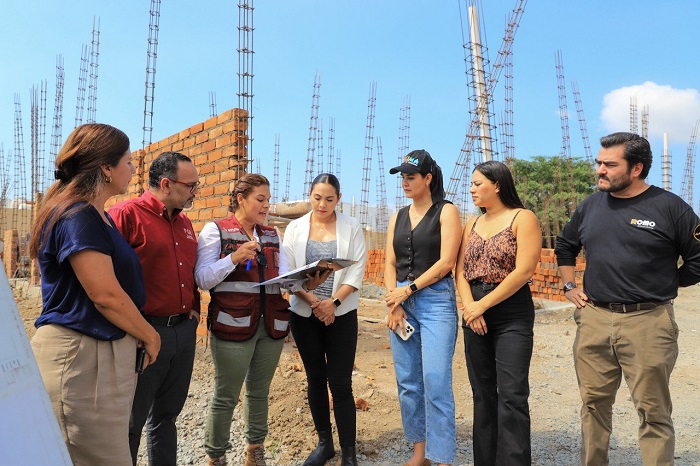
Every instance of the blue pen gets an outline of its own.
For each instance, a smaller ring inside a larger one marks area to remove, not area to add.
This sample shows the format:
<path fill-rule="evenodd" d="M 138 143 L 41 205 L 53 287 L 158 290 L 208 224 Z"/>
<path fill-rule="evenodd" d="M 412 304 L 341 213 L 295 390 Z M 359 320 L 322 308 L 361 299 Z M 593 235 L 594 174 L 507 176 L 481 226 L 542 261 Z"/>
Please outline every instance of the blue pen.
<path fill-rule="evenodd" d="M 252 264 L 252 259 L 248 259 L 246 267 L 246 271 L 250 271 Z M 242 227 L 241 230 L 245 235 L 248 239 L 249 241 L 253 241 L 252 239 Z"/>

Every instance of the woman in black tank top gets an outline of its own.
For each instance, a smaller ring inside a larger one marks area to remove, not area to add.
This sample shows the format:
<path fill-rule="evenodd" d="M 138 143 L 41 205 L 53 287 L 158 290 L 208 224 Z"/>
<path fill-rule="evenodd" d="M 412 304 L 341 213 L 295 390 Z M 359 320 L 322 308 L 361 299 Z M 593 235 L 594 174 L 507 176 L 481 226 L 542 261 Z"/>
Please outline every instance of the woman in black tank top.
<path fill-rule="evenodd" d="M 440 168 L 425 150 L 417 150 L 408 154 L 401 165 L 390 170 L 391 175 L 401 171 L 403 189 L 407 197 L 413 201 L 411 205 L 402 209 L 391 218 L 387 236 L 385 275 L 386 301 L 389 311 L 387 326 L 396 332 L 405 332 L 405 322 L 413 328 L 412 334 L 405 340 L 392 331 L 390 336 L 405 438 L 414 445 L 414 453 L 407 465 L 418 466 L 433 464 L 453 464 L 455 457 L 455 412 L 452 388 L 452 364 L 457 332 L 456 300 L 452 272 L 457 256 L 461 228 L 458 211 L 450 202 L 445 200 Z"/>
<path fill-rule="evenodd" d="M 469 220 L 464 231 L 456 273 L 457 286 L 463 306 L 463 321 L 467 367 L 474 400 L 473 446 L 475 466 L 508 465 L 531 465 L 528 375 L 533 344 L 534 308 L 528 282 L 534 273 L 540 256 L 542 237 L 538 221 L 532 212 L 525 209 L 517 194 L 512 176 L 508 168 L 500 162 L 490 161 L 476 166 L 472 176 L 471 192 L 474 204 L 481 208 L 483 215 Z"/>

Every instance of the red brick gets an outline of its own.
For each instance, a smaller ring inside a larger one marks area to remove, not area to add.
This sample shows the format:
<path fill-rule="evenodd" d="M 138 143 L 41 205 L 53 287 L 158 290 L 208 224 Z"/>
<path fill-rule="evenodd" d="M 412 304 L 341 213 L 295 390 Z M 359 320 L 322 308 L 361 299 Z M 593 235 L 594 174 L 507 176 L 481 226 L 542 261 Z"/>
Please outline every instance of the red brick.
<path fill-rule="evenodd" d="M 226 169 L 228 170 L 221 171 L 220 177 L 221 181 L 229 181 L 235 179 L 235 174 L 236 176 L 235 170 L 230 169 Z"/>
<path fill-rule="evenodd" d="M 184 140 L 184 144 L 183 147 L 186 148 L 192 147 L 195 143 L 195 138 L 193 137 L 191 137 Z"/>
<path fill-rule="evenodd" d="M 209 207 L 220 207 L 221 205 L 221 198 L 219 197 L 214 197 L 206 199 L 206 206 Z"/>
<path fill-rule="evenodd" d="M 189 128 L 190 134 L 193 134 L 198 133 L 203 131 L 204 127 L 203 123 L 197 123 Z"/>
<path fill-rule="evenodd" d="M 213 185 L 219 182 L 220 180 L 220 176 L 218 173 L 214 173 L 207 176 L 206 177 L 206 184 L 209 185 Z"/>
<path fill-rule="evenodd" d="M 200 188 L 199 196 L 203 198 L 211 196 L 214 194 L 214 187 L 212 186 L 204 186 Z"/>
<path fill-rule="evenodd" d="M 173 151 L 181 151 L 183 148 L 183 142 L 181 141 L 179 141 L 172 144 L 171 149 Z"/>
<path fill-rule="evenodd" d="M 188 129 L 183 129 L 185 130 L 181 130 L 178 134 L 178 139 L 186 139 L 190 134 L 190 130 Z"/>
<path fill-rule="evenodd" d="M 216 139 L 216 147 L 219 148 L 226 146 L 230 144 L 231 144 L 232 140 L 230 135 L 223 135 Z"/>
<path fill-rule="evenodd" d="M 203 143 L 209 140 L 209 134 L 205 132 L 203 132 L 201 133 L 196 135 L 195 139 L 195 143 L 198 144 Z"/>
<path fill-rule="evenodd" d="M 219 125 L 210 130 L 208 134 L 209 134 L 210 139 L 215 139 L 220 136 L 224 133 L 223 126 Z"/>
<path fill-rule="evenodd" d="M 226 134 L 239 131 L 243 125 L 243 124 L 235 120 L 233 120 L 228 122 L 223 125 L 223 133 L 227 133 Z"/>
<path fill-rule="evenodd" d="M 215 172 L 215 166 L 211 163 L 207 163 L 199 167 L 199 172 L 200 176 Z"/>
<path fill-rule="evenodd" d="M 217 207 L 213 209 L 213 218 L 215 219 L 219 219 L 228 217 L 230 214 L 227 206 L 225 207 Z"/>
<path fill-rule="evenodd" d="M 225 111 L 217 116 L 217 124 L 221 124 L 229 120 L 233 117 L 233 109 Z"/>
<path fill-rule="evenodd" d="M 213 140 L 209 140 L 202 145 L 202 151 L 206 153 L 211 151 L 215 149 L 216 145 L 215 141 Z"/>
<path fill-rule="evenodd" d="M 206 120 L 203 125 L 203 129 L 206 130 L 207 130 L 217 125 L 217 115 Z"/>
<path fill-rule="evenodd" d="M 219 158 L 219 159 L 213 161 L 213 164 L 217 172 L 222 172 L 228 169 L 229 167 L 229 162 L 228 160 L 223 158 Z"/>
<path fill-rule="evenodd" d="M 208 161 L 211 163 L 216 162 L 216 161 L 221 159 L 222 157 L 222 150 L 220 149 L 215 149 L 213 150 L 208 152 L 207 157 Z"/>
<path fill-rule="evenodd" d="M 214 193 L 215 195 L 219 195 L 226 194 L 230 192 L 228 184 L 219 184 L 214 186 Z"/>

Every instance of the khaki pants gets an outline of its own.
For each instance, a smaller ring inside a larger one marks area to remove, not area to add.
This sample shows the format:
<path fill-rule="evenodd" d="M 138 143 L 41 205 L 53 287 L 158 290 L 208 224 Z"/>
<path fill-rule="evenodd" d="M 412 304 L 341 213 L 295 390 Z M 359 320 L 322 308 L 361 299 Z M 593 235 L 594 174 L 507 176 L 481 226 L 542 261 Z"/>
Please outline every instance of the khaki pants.
<path fill-rule="evenodd" d="M 616 313 L 589 304 L 583 308 L 575 310 L 574 317 L 578 327 L 573 349 L 575 366 L 583 404 L 581 410 L 582 433 L 581 464 L 595 466 L 607 465 L 610 434 L 612 430 L 612 406 L 623 375 L 630 391 L 633 402 L 640 418 L 639 439 L 644 465 L 672 465 L 674 461 L 675 434 L 671 417 L 672 405 L 669 387 L 669 380 L 678 355 L 678 332 L 672 304 L 662 305 L 650 310 L 625 313 Z"/>
<path fill-rule="evenodd" d="M 31 342 L 41 375 L 50 399 L 74 466 L 108 465 L 113 466 L 132 466 L 128 438 L 129 419 L 136 383 L 135 361 L 136 339 L 128 334 L 123 338 L 115 341 L 100 341 L 59 325 L 46 325 L 39 328 Z"/>

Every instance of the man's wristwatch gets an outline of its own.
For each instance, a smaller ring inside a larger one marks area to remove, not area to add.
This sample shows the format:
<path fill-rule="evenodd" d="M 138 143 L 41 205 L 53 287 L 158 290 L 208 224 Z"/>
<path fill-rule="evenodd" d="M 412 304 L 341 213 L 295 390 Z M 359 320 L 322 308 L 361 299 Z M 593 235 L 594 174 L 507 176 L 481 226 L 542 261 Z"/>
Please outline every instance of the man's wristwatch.
<path fill-rule="evenodd" d="M 334 298 L 333 301 L 334 306 L 337 308 L 342 304 L 341 300 L 338 298 Z"/>
<path fill-rule="evenodd" d="M 409 289 L 410 289 L 412 294 L 417 292 L 419 290 L 415 282 L 411 281 L 408 284 Z"/>
<path fill-rule="evenodd" d="M 578 287 L 577 286 L 575 282 L 567 282 L 563 285 L 563 289 L 565 293 L 574 289 Z"/>

